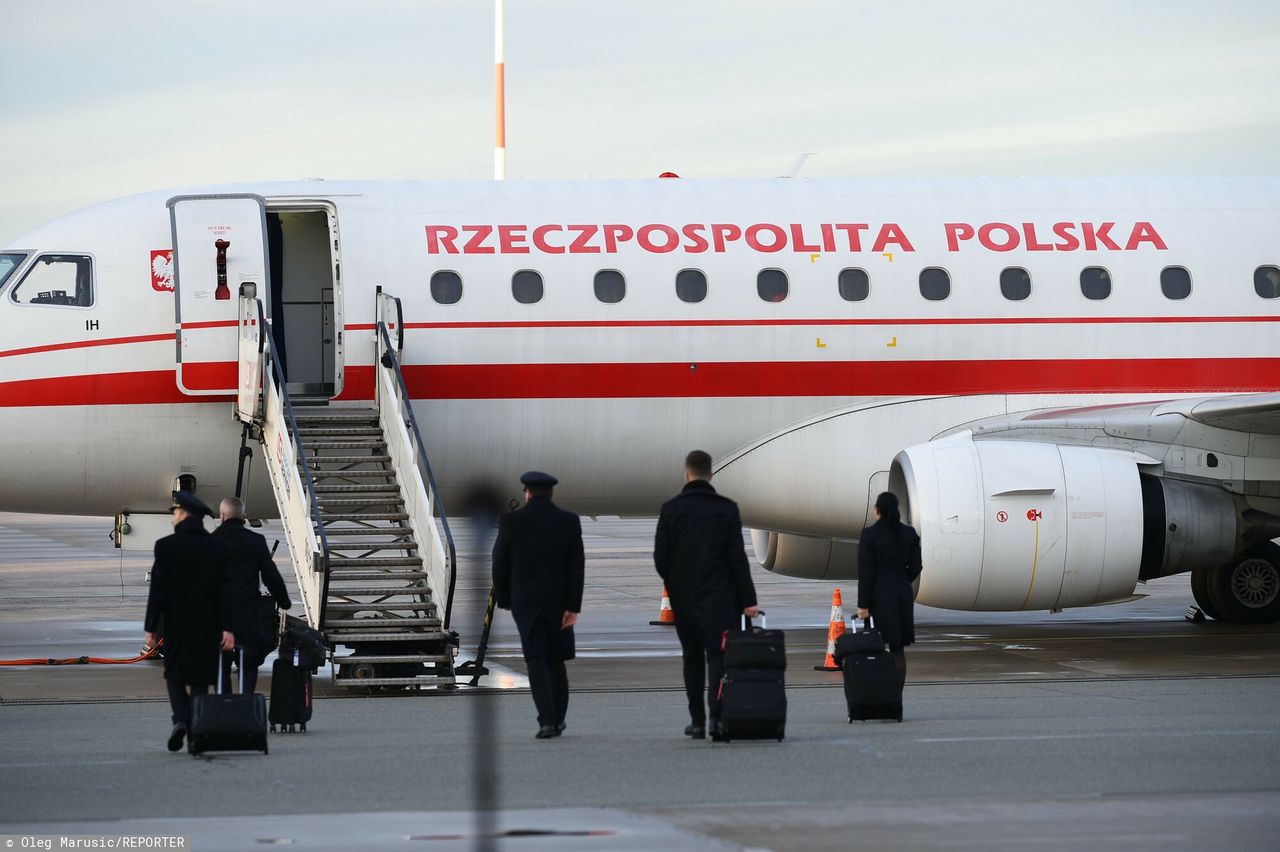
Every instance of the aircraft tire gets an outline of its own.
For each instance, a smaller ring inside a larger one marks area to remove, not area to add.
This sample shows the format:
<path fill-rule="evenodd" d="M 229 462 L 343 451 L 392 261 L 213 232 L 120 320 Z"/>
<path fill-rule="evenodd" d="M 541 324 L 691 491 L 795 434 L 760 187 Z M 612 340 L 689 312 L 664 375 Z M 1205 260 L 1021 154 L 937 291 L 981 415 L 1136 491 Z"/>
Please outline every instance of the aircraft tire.
<path fill-rule="evenodd" d="M 1220 620 L 1233 623 L 1256 624 L 1280 621 L 1280 546 L 1268 542 L 1252 548 L 1239 558 L 1214 570 L 1210 575 L 1209 597 Z"/>
<path fill-rule="evenodd" d="M 1209 588 L 1214 568 L 1196 568 L 1191 573 L 1191 590 L 1196 604 L 1207 617 L 1214 620 L 1218 620 L 1219 616 L 1216 609 L 1213 605 L 1209 593 Z"/>

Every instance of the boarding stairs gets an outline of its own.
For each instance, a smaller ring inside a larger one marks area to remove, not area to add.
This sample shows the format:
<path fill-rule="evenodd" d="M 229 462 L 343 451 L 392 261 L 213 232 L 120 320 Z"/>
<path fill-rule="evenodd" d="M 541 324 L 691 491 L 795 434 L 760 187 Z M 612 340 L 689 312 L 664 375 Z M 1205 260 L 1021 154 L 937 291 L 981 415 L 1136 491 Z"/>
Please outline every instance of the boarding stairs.
<path fill-rule="evenodd" d="M 374 347 L 375 405 L 298 404 L 289 397 L 261 301 L 252 292 L 241 294 L 237 415 L 246 425 L 246 436 L 258 439 L 269 472 L 309 625 L 323 633 L 330 648 L 335 683 L 365 694 L 384 688 L 454 687 L 457 638 L 449 627 L 456 574 L 454 547 L 400 369 L 403 329 L 399 300 L 378 291 Z"/>

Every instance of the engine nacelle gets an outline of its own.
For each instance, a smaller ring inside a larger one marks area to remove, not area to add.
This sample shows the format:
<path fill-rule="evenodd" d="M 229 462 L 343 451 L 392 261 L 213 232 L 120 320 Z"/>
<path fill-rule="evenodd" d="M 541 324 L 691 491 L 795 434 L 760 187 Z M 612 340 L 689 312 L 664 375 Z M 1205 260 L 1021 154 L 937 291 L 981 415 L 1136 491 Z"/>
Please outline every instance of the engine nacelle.
<path fill-rule="evenodd" d="M 927 605 L 962 610 L 1042 610 L 1090 605 L 1131 595 L 1142 562 L 1144 509 L 1138 467 L 1132 456 L 1122 452 L 1041 443 L 989 441 L 974 442 L 968 434 L 909 448 L 896 456 L 890 474 L 890 489 L 900 497 L 903 515 L 921 534 L 923 565 L 917 600 Z"/>
<path fill-rule="evenodd" d="M 751 537 L 756 559 L 763 568 L 777 574 L 805 579 L 839 579 L 856 578 L 857 564 L 857 542 L 840 539 L 816 537 L 758 529 L 751 529 Z"/>

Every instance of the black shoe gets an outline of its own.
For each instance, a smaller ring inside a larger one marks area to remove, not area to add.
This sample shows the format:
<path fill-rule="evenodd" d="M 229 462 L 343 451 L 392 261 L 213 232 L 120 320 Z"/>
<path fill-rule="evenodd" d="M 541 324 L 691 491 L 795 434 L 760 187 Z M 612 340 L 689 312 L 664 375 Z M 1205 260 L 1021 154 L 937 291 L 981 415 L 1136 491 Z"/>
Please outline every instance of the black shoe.
<path fill-rule="evenodd" d="M 705 725 L 691 724 L 684 729 L 684 734 L 694 739 L 704 739 L 706 735 Z"/>
<path fill-rule="evenodd" d="M 168 750 L 175 753 L 181 749 L 187 732 L 187 725 L 180 722 L 174 725 L 167 743 Z"/>
<path fill-rule="evenodd" d="M 544 725 L 539 728 L 539 730 L 535 736 L 538 739 L 548 739 L 557 736 L 557 728 L 553 725 Z"/>
<path fill-rule="evenodd" d="M 724 732 L 723 726 L 716 722 L 712 722 L 710 737 L 713 742 L 726 742 L 727 738 Z"/>
<path fill-rule="evenodd" d="M 563 722 L 559 722 L 555 727 L 555 735 L 558 736 L 562 735 L 566 728 L 566 724 Z"/>

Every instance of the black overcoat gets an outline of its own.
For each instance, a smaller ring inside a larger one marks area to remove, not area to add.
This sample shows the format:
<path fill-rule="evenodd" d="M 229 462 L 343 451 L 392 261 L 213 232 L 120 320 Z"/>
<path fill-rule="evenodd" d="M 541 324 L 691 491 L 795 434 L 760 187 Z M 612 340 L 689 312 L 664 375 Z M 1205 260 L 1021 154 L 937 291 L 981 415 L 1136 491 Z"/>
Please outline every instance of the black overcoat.
<path fill-rule="evenodd" d="M 583 592 L 585 560 L 580 519 L 576 514 L 560 509 L 546 496 L 533 496 L 524 507 L 500 516 L 493 552 L 493 582 L 496 606 L 511 610 L 521 637 L 526 657 L 542 651 L 540 644 L 548 631 L 539 628 L 543 625 L 559 625 L 565 612 L 580 612 Z"/>
<path fill-rule="evenodd" d="M 260 665 L 271 642 L 269 637 L 263 636 L 260 612 L 260 583 L 264 584 L 281 609 L 291 609 L 291 602 L 283 580 L 272 558 L 263 536 L 247 528 L 243 519 L 234 518 L 224 521 L 211 535 L 227 545 L 231 554 L 229 573 L 233 631 L 238 644 L 244 648 L 247 663 Z"/>
<path fill-rule="evenodd" d="M 922 571 L 920 537 L 913 528 L 904 524 L 897 524 L 897 531 L 882 518 L 874 525 L 864 528 L 859 542 L 858 571 L 858 607 L 870 610 L 875 626 L 889 645 L 905 645 L 914 643 L 913 596 L 912 584 Z"/>
<path fill-rule="evenodd" d="M 662 507 L 655 535 L 654 557 L 657 570 L 667 587 L 676 621 L 692 625 L 708 649 L 718 651 L 724 631 L 738 625 L 743 609 L 758 604 L 745 551 L 742 526 L 737 503 L 719 494 L 708 481 L 694 480 L 685 485 L 680 494 L 665 503 Z"/>
<path fill-rule="evenodd" d="M 144 627 L 149 632 L 157 632 L 163 616 L 165 678 L 193 686 L 203 686 L 215 683 L 220 659 L 219 647 L 222 632 L 232 630 L 229 575 L 230 549 L 205 531 L 199 518 L 188 518 L 177 525 L 175 533 L 157 540 Z"/>

